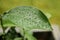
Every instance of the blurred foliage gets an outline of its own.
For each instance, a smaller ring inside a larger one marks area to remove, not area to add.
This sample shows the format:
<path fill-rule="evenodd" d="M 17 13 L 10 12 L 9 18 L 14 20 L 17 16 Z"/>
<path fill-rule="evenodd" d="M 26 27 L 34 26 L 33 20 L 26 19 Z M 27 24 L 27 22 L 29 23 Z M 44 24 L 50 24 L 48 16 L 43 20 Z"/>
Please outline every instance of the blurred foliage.
<path fill-rule="evenodd" d="M 8 30 L 8 32 L 4 34 L 6 35 L 1 34 L 3 35 L 0 35 L 0 40 L 18 40 L 22 40 L 21 36 L 22 37 L 20 34 L 21 33 L 17 33 L 14 27 L 12 27 Z M 4 37 L 4 39 L 2 38 Z"/>
<path fill-rule="evenodd" d="M 50 20 L 51 23 L 54 24 L 59 24 L 60 26 L 60 0 L 0 0 L 0 14 L 5 12 L 6 11 L 7 11 L 17 6 L 24 6 L 22 5 L 32 6 L 36 7 L 40 9 L 45 13 L 51 14 L 52 16 Z"/>
<path fill-rule="evenodd" d="M 16 38 L 13 40 L 22 40 L 22 38 Z"/>

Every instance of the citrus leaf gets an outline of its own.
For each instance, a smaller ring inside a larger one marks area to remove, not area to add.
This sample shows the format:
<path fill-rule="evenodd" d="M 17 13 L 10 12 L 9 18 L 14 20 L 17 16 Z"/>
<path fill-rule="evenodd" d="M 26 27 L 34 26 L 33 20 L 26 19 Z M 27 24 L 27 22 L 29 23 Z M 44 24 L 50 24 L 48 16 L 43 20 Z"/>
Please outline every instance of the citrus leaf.
<path fill-rule="evenodd" d="M 4 22 L 9 24 L 11 22 L 18 26 L 23 27 L 25 29 L 29 30 L 33 29 L 37 29 L 50 30 L 52 29 L 50 24 L 46 16 L 39 10 L 35 8 L 27 6 L 21 6 L 23 7 L 18 7 L 7 12 L 7 14 L 3 16 L 3 24 Z M 8 22 L 5 22 L 6 21 Z M 10 21 L 10 22 L 9 23 L 9 21 Z"/>
<path fill-rule="evenodd" d="M 52 29 L 50 24 L 46 16 L 40 10 L 33 7 L 29 7 L 29 6 L 22 6 L 22 7 L 17 7 L 9 11 L 2 18 L 3 18 L 3 24 L 4 24 L 4 22 L 7 24 L 8 21 L 8 24 L 10 24 L 13 23 L 14 25 L 21 27 L 22 29 L 26 30 L 25 33 L 29 34 L 28 31 L 34 30 L 33 29 L 42 29 L 42 30 L 51 31 Z M 36 40 L 32 37 L 32 34 L 31 37 L 33 38 L 33 40 Z M 7 22 L 5 22 L 6 20 Z M 30 39 L 27 37 L 28 39 Z M 9 21 L 11 21 L 9 22 Z M 27 32 L 26 31 L 27 31 Z M 29 35 L 28 35 L 29 36 Z"/>

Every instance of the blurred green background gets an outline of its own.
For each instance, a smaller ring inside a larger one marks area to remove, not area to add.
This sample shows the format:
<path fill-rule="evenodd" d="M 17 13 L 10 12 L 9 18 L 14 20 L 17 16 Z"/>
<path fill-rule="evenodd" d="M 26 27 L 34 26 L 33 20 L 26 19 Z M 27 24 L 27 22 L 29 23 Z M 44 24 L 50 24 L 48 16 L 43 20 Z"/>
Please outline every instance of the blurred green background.
<path fill-rule="evenodd" d="M 29 6 L 33 6 L 41 10 L 46 14 L 52 15 L 51 16 L 51 18 L 49 20 L 51 24 L 56 24 L 60 26 L 60 0 L 0 0 L 0 14 L 4 13 L 4 12 L 9 10 L 18 6 L 27 6 L 25 5 Z"/>

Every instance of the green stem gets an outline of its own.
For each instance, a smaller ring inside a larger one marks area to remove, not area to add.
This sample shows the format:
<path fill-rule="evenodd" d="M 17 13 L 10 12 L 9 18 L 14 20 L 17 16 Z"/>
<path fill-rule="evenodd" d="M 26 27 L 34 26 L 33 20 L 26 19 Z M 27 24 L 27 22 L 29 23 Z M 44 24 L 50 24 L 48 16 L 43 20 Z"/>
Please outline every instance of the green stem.
<path fill-rule="evenodd" d="M 26 40 L 25 36 L 25 32 L 23 27 L 23 33 L 24 31 L 23 35 L 24 34 L 22 38 L 24 39 L 21 40 Z"/>
<path fill-rule="evenodd" d="M 3 30 L 3 40 L 5 40 L 5 29 L 3 25 L 2 16 L 1 14 L 0 16 L 1 26 Z"/>

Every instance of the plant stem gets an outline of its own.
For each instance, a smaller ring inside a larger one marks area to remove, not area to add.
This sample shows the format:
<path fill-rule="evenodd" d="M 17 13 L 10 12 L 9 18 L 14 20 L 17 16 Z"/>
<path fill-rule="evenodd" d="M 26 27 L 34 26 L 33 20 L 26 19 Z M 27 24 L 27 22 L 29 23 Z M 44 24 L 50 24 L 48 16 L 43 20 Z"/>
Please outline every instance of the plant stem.
<path fill-rule="evenodd" d="M 26 40 L 25 36 L 25 32 L 23 27 L 23 34 L 24 34 L 22 38 L 24 39 L 22 40 Z"/>
<path fill-rule="evenodd" d="M 1 14 L 0 16 L 1 26 L 3 30 L 3 40 L 5 40 L 5 29 L 3 25 L 2 16 Z"/>

